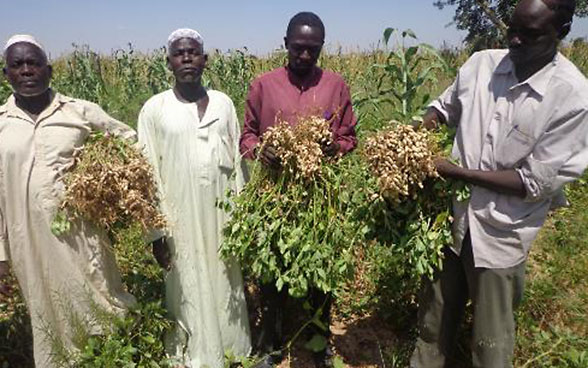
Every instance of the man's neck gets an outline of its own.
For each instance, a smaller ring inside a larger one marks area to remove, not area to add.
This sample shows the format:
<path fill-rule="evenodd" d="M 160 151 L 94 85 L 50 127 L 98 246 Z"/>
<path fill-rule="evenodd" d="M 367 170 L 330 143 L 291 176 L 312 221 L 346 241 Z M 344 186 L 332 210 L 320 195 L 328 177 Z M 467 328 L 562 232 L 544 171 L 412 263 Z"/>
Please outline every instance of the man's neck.
<path fill-rule="evenodd" d="M 206 89 L 200 84 L 193 84 L 176 83 L 174 88 L 175 92 L 181 96 L 184 100 L 191 102 L 196 102 L 207 96 Z"/>
<path fill-rule="evenodd" d="M 288 73 L 291 84 L 292 82 L 296 87 L 300 89 L 304 89 L 308 88 L 308 85 L 312 83 L 314 78 L 316 77 L 317 70 L 317 66 L 313 66 L 307 73 L 302 74 L 296 73 L 286 65 L 286 69 Z"/>
<path fill-rule="evenodd" d="M 52 94 L 50 89 L 49 89 L 39 95 L 33 96 L 25 96 L 19 95 L 15 93 L 15 97 L 16 105 L 30 115 L 37 116 L 49 106 L 53 98 L 53 94 Z"/>
<path fill-rule="evenodd" d="M 515 65 L 514 67 L 516 76 L 519 82 L 523 82 L 542 69 L 548 64 L 552 62 L 556 56 L 557 50 L 549 57 L 542 59 L 537 60 L 531 63 L 528 63 L 524 65 Z"/>

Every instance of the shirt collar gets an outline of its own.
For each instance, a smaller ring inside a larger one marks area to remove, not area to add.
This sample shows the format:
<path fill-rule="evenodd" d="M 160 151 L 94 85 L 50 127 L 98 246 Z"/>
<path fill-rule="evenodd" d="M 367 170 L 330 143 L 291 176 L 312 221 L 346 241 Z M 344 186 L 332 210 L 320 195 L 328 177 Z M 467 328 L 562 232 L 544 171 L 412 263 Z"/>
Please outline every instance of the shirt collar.
<path fill-rule="evenodd" d="M 315 65 L 312 69 L 310 73 L 306 76 L 302 78 L 295 74 L 289 70 L 288 66 L 284 67 L 289 81 L 292 84 L 302 91 L 306 91 L 311 87 L 317 85 L 322 76 L 322 69 L 321 69 Z"/>
<path fill-rule="evenodd" d="M 73 102 L 74 99 L 60 94 L 51 90 L 51 93 L 53 97 L 51 102 L 47 108 L 40 113 L 38 118 L 37 123 L 43 119 L 51 115 L 56 111 L 64 104 L 68 102 Z M 5 113 L 9 116 L 15 117 L 30 121 L 31 120 L 30 116 L 19 107 L 17 106 L 16 101 L 14 94 L 11 94 L 4 105 L 0 107 L 0 113 Z"/>
<path fill-rule="evenodd" d="M 548 85 L 554 73 L 561 56 L 558 52 L 552 61 L 550 62 L 541 69 L 524 81 L 516 84 L 515 86 L 527 85 L 537 93 L 543 97 L 547 90 Z M 494 73 L 499 74 L 511 74 L 515 75 L 514 65 L 507 53 L 505 57 L 503 58 L 495 69 Z"/>
<path fill-rule="evenodd" d="M 550 81 L 556 69 L 560 56 L 558 52 L 552 61 L 546 65 L 541 69 L 526 80 L 521 84 L 527 84 L 536 92 L 543 97 L 547 90 Z"/>
<path fill-rule="evenodd" d="M 514 66 L 508 54 L 506 54 L 499 63 L 497 67 L 495 69 L 494 73 L 499 74 L 505 74 L 514 73 Z"/>

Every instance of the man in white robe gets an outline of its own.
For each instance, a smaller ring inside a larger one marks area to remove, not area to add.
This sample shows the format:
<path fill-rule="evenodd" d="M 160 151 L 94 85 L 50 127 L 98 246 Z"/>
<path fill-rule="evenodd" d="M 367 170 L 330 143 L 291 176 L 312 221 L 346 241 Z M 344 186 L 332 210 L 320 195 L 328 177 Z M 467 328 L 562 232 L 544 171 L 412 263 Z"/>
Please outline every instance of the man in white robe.
<path fill-rule="evenodd" d="M 166 234 L 154 234 L 153 251 L 160 264 L 169 271 L 166 276 L 166 305 L 177 326 L 166 342 L 170 353 L 189 367 L 224 367 L 224 354 L 230 352 L 237 357 L 250 354 L 250 332 L 241 271 L 237 262 L 225 262 L 220 259 L 218 251 L 221 243 L 223 227 L 229 215 L 216 206 L 216 200 L 225 197 L 227 189 L 238 190 L 244 183 L 246 168 L 241 161 L 238 146 L 240 130 L 234 106 L 230 98 L 221 92 L 205 89 L 200 81 L 207 60 L 201 36 L 195 31 L 182 28 L 172 33 L 168 40 L 168 64 L 176 79 L 175 87 L 150 98 L 143 107 L 138 122 L 139 143 L 143 146 L 153 167 L 161 198 L 161 208 L 169 223 Z"/>
<path fill-rule="evenodd" d="M 74 164 L 74 152 L 80 149 L 93 131 L 101 131 L 132 139 L 135 135 L 134 131 L 124 124 L 111 118 L 96 104 L 60 95 L 49 88 L 52 71 L 41 45 L 30 36 L 16 35 L 9 40 L 4 51 L 6 66 L 3 71 L 14 92 L 0 109 L 0 295 L 9 293 L 5 280 L 9 262 L 17 279 L 31 317 L 35 366 L 42 368 L 58 366 L 54 355 L 59 347 L 69 350 L 83 347 L 77 346 L 80 330 L 92 334 L 101 332 L 95 317 L 96 308 L 112 312 L 122 312 L 134 303 L 134 298 L 124 290 L 113 256 L 109 249 L 110 243 L 104 232 L 84 221 L 75 222 L 68 234 L 57 237 L 49 229 L 63 197 L 64 187 L 61 175 Z"/>

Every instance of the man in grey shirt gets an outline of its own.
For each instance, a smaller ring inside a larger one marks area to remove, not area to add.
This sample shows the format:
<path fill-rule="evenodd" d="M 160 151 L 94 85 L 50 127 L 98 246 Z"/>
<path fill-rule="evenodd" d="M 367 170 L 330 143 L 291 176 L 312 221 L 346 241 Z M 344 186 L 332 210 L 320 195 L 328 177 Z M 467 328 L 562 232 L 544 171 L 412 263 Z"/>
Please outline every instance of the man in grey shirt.
<path fill-rule="evenodd" d="M 446 250 L 443 270 L 438 272 L 434 280 L 424 284 L 419 313 L 419 336 L 410 367 L 438 367 L 451 366 L 451 354 L 467 300 L 471 298 L 473 307 L 472 359 L 475 367 L 511 367 L 515 336 L 514 312 L 523 294 L 525 262 L 531 245 L 545 220 L 549 209 L 563 202 L 562 186 L 581 176 L 588 163 L 588 83 L 582 73 L 556 49 L 559 43 L 569 32 L 576 4 L 575 0 L 520 0 L 508 27 L 509 50 L 487 50 L 474 54 L 461 68 L 454 83 L 432 104 L 423 121 L 425 127 L 432 128 L 441 123 L 458 126 L 451 156 L 461 165 L 455 165 L 446 160 L 437 160 L 437 169 L 443 177 L 465 181 L 471 186 L 471 198 L 463 202 L 454 201 L 454 244 Z"/>

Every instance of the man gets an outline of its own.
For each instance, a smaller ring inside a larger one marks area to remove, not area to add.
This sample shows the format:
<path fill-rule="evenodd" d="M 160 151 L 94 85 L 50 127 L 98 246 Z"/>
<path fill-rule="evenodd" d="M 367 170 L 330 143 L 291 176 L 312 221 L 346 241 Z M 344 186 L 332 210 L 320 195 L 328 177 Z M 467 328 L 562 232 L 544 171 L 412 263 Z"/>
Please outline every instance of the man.
<path fill-rule="evenodd" d="M 239 124 L 233 104 L 229 97 L 220 92 L 204 88 L 200 80 L 207 61 L 202 38 L 196 30 L 178 29 L 168 37 L 168 65 L 175 77 L 175 88 L 154 96 L 147 101 L 140 114 L 138 123 L 139 143 L 143 145 L 153 167 L 161 198 L 162 209 L 169 222 L 168 235 L 153 242 L 153 250 L 160 264 L 169 271 L 166 278 L 166 306 L 177 323 L 176 329 L 167 340 L 171 353 L 189 367 L 224 367 L 225 352 L 230 351 L 237 356 L 247 356 L 250 351 L 249 325 L 240 266 L 235 262 L 222 262 L 218 253 L 224 224 L 228 218 L 226 212 L 215 205 L 216 199 L 225 197 L 227 189 L 238 190 L 244 183 L 246 171 L 238 152 Z"/>
<path fill-rule="evenodd" d="M 240 141 L 240 149 L 246 159 L 258 159 L 270 168 L 279 169 L 280 163 L 274 148 L 268 145 L 259 153 L 260 139 L 267 129 L 281 120 L 296 126 L 299 117 L 317 114 L 331 121 L 332 143 L 323 146 L 324 153 L 331 156 L 348 153 L 357 145 L 355 134 L 356 119 L 353 113 L 349 90 L 343 79 L 335 73 L 323 70 L 316 66 L 325 39 L 325 30 L 322 21 L 315 13 L 302 12 L 295 15 L 289 22 L 284 43 L 288 53 L 288 62 L 287 66 L 276 69 L 260 76 L 251 83 L 245 107 L 245 122 Z M 267 354 L 280 349 L 281 344 L 281 315 L 287 293 L 284 289 L 280 294 L 273 285 L 261 285 L 263 306 L 262 331 L 259 343 L 261 352 Z M 315 307 L 324 306 L 324 318 L 328 321 L 330 305 L 330 298 L 323 294 L 312 291 Z M 329 349 L 323 353 L 316 356 L 317 365 L 329 364 Z M 270 366 L 274 363 L 272 355 L 267 355 L 261 366 Z"/>
<path fill-rule="evenodd" d="M 512 367 L 515 327 L 513 314 L 523 295 L 525 263 L 531 245 L 551 208 L 560 202 L 562 185 L 580 177 L 588 164 L 588 82 L 575 66 L 557 51 L 558 42 L 569 33 L 575 6 L 574 0 L 520 0 L 514 12 L 508 30 L 509 50 L 488 50 L 474 54 L 461 68 L 455 81 L 432 105 L 424 119 L 424 126 L 431 128 L 438 122 L 458 125 L 452 155 L 462 166 L 453 165 L 446 160 L 437 161 L 437 169 L 442 176 L 467 182 L 472 188 L 469 201 L 454 202 L 454 243 L 446 253 L 443 270 L 438 272 L 433 282 L 427 282 L 423 289 L 419 319 L 420 334 L 411 362 L 411 367 L 436 367 L 453 366 L 450 358 L 467 299 L 471 298 L 473 309 L 472 358 L 474 367 Z"/>
<path fill-rule="evenodd" d="M 7 273 L 9 259 L 30 313 L 32 326 L 35 364 L 39 368 L 59 366 L 53 357 L 56 348 L 83 348 L 75 345 L 81 328 L 91 334 L 100 333 L 96 320 L 96 306 L 111 312 L 122 312 L 134 303 L 134 298 L 124 290 L 106 234 L 84 221 L 75 222 L 69 234 L 57 237 L 51 233 L 51 224 L 62 200 L 64 186 L 62 180 L 63 173 L 74 164 L 74 153 L 81 148 L 92 131 L 102 131 L 132 139 L 136 135 L 130 128 L 107 115 L 101 108 L 92 103 L 60 95 L 49 88 L 52 71 L 42 47 L 32 36 L 16 35 L 8 41 L 4 50 L 6 65 L 3 72 L 15 92 L 0 109 L 0 291 L 7 293 L 3 280 Z"/>

